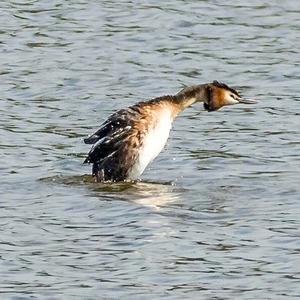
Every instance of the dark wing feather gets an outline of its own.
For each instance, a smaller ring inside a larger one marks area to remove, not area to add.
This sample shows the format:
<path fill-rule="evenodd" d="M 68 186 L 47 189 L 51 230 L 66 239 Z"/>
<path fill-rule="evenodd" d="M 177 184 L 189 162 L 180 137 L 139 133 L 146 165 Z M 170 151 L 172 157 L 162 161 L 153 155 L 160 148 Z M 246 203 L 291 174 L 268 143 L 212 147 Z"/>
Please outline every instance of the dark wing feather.
<path fill-rule="evenodd" d="M 95 162 L 99 163 L 108 156 L 119 150 L 122 145 L 122 141 L 128 134 L 131 128 L 131 126 L 127 126 L 124 128 L 120 128 L 119 130 L 115 130 L 112 134 L 101 139 L 96 142 L 91 149 L 84 163 L 95 163 Z"/>
<path fill-rule="evenodd" d="M 126 123 L 126 119 L 124 118 L 125 112 L 127 110 L 120 110 L 109 117 L 105 122 L 101 124 L 100 128 L 93 134 L 83 141 L 87 144 L 94 144 L 99 140 L 114 133 L 114 132 L 123 127 Z"/>
<path fill-rule="evenodd" d="M 118 111 L 110 116 L 101 126 L 95 133 L 84 140 L 85 144 L 94 144 L 89 153 L 84 163 L 88 163 L 101 162 L 102 160 L 116 151 L 121 147 L 121 141 L 127 136 L 135 121 L 140 118 L 140 109 L 135 105 L 127 109 L 123 109 Z"/>

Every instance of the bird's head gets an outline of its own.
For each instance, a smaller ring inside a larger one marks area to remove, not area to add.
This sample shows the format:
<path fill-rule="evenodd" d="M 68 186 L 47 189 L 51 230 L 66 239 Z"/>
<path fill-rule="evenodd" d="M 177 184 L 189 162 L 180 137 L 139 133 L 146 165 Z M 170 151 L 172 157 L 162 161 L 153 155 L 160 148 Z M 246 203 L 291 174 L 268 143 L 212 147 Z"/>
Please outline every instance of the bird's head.
<path fill-rule="evenodd" d="M 224 106 L 238 104 L 240 103 L 251 104 L 257 103 L 257 101 L 252 99 L 246 99 L 241 96 L 235 89 L 231 88 L 225 84 L 217 81 L 213 81 L 212 83 L 207 84 L 206 91 L 207 91 L 206 96 L 204 102 L 204 108 L 208 111 L 214 111 L 219 109 Z"/>

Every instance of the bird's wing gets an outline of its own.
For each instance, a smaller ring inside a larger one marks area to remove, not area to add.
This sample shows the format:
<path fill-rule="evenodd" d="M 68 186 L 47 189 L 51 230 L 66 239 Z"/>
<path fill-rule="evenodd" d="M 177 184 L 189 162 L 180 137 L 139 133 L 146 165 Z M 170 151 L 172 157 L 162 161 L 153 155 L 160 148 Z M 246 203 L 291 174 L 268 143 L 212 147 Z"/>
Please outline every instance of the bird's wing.
<path fill-rule="evenodd" d="M 125 125 L 124 112 L 122 112 L 126 110 L 121 110 L 111 115 L 105 122 L 101 124 L 99 129 L 93 134 L 87 138 L 83 139 L 86 144 L 94 144 L 103 138 L 114 134 L 118 129 Z"/>
<path fill-rule="evenodd" d="M 87 144 L 94 144 L 89 152 L 88 156 L 84 162 L 87 163 L 101 162 L 105 158 L 114 153 L 122 147 L 122 141 L 132 133 L 132 128 L 134 124 L 140 117 L 140 110 L 134 106 L 127 109 L 120 110 L 109 117 L 94 134 L 85 139 L 84 142 Z"/>

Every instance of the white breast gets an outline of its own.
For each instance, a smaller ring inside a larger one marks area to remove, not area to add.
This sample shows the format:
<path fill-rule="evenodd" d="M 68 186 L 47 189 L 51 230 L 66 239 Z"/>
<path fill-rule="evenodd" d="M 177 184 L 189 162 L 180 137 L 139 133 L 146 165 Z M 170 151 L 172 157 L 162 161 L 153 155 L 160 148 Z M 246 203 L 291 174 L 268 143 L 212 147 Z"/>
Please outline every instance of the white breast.
<path fill-rule="evenodd" d="M 129 175 L 129 179 L 132 180 L 138 179 L 145 169 L 150 162 L 161 152 L 165 145 L 167 141 L 172 124 L 172 118 L 170 112 L 166 110 L 163 110 L 159 119 L 159 120 L 154 128 L 148 132 L 146 136 L 142 147 L 139 151 L 139 157 L 134 165 L 131 170 Z"/>

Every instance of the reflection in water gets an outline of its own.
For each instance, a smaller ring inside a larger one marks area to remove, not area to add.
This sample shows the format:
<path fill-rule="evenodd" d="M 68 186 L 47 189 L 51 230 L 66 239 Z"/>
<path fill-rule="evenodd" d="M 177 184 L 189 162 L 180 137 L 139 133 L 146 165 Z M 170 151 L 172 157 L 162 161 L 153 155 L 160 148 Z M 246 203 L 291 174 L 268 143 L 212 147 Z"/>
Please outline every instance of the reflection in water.
<path fill-rule="evenodd" d="M 114 200 L 114 199 L 127 201 L 150 207 L 155 207 L 157 210 L 161 206 L 167 205 L 169 203 L 175 202 L 180 200 L 180 195 L 184 190 L 181 188 L 177 187 L 171 182 L 155 182 L 145 181 L 129 182 L 107 183 L 96 183 L 91 175 L 77 175 L 73 176 L 57 176 L 42 178 L 41 181 L 49 183 L 61 184 L 74 187 L 79 186 L 85 186 L 93 195 L 97 195 L 101 198 Z"/>
<path fill-rule="evenodd" d="M 146 183 L 140 183 L 139 185 L 138 183 L 138 188 L 139 192 L 136 194 L 132 201 L 139 204 L 152 207 L 159 209 L 160 207 L 168 205 L 174 202 L 176 202 L 176 203 L 181 200 L 181 195 L 180 190 L 176 191 L 176 188 L 174 188 L 170 189 L 170 187 L 166 187 L 166 185 L 160 185 L 158 188 L 157 184 L 154 189 L 152 185 L 151 187 Z"/>

